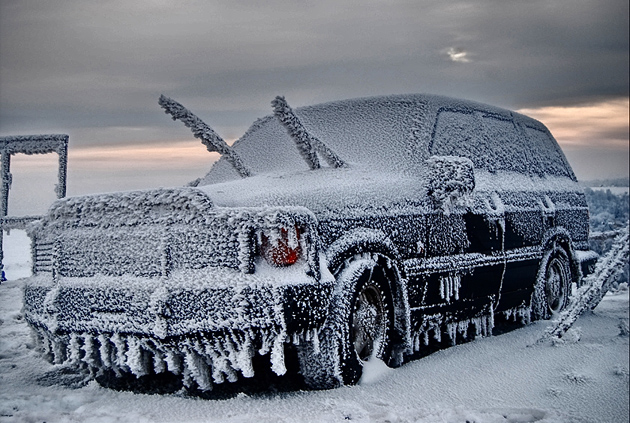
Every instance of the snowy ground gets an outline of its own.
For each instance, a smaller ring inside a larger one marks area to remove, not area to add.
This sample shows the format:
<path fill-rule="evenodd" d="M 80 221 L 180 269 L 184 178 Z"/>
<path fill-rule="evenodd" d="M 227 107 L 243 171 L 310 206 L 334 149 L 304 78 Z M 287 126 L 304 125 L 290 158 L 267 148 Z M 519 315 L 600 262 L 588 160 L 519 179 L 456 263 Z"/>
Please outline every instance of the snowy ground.
<path fill-rule="evenodd" d="M 10 280 L 0 285 L 0 422 L 258 422 L 327 422 L 348 421 L 375 422 L 519 423 L 530 422 L 627 422 L 629 415 L 629 386 L 628 289 L 607 295 L 597 308 L 581 317 L 561 344 L 535 344 L 547 324 L 541 322 L 501 335 L 450 348 L 396 369 L 368 369 L 369 383 L 329 391 L 244 394 L 221 400 L 206 400 L 179 393 L 164 395 L 137 394 L 106 389 L 93 382 L 85 384 L 72 371 L 46 363 L 35 349 L 21 311 L 23 278 L 29 275 L 29 243 L 23 232 L 13 231 L 5 240 L 5 269 Z"/>

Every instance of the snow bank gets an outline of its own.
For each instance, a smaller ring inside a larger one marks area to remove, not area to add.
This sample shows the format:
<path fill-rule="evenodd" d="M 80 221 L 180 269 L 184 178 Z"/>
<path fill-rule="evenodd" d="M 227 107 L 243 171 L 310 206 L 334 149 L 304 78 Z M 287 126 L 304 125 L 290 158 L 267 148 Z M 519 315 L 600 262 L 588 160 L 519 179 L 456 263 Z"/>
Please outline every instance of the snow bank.
<path fill-rule="evenodd" d="M 372 383 L 326 391 L 241 393 L 221 400 L 204 400 L 179 392 L 162 395 L 147 395 L 101 388 L 95 383 L 88 383 L 70 368 L 42 362 L 20 310 L 22 281 L 10 281 L 0 286 L 0 408 L 0 422 L 58 421 L 79 422 L 278 422 L 302 421 L 315 423 L 353 421 L 437 423 L 461 423 L 468 421 L 479 423 L 517 422 L 568 423 L 606 423 L 628 421 L 628 335 L 620 335 L 619 322 L 628 318 L 628 291 L 607 295 L 595 311 L 582 316 L 576 324 L 581 330 L 581 339 L 576 343 L 552 345 L 531 345 L 544 329 L 546 323 L 533 324 L 503 335 L 449 348 L 380 375 Z"/>

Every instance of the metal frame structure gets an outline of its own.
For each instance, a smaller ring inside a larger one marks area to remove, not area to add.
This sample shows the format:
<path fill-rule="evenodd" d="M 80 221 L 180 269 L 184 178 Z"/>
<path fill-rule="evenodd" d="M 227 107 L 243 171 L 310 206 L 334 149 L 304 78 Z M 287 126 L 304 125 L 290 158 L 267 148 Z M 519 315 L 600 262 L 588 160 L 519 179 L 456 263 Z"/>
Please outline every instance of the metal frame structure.
<path fill-rule="evenodd" d="M 3 247 L 3 234 L 5 230 L 25 228 L 28 223 L 39 219 L 41 216 L 8 217 L 8 201 L 12 178 L 10 170 L 11 156 L 15 154 L 24 154 L 28 155 L 41 154 L 46 154 L 55 152 L 59 155 L 58 182 L 55 189 L 58 198 L 63 198 L 66 194 L 67 161 L 68 135 L 62 134 L 48 134 L 44 135 L 12 136 L 0 137 L 0 173 L 1 179 L 0 202 L 0 282 L 5 280 L 3 260 L 4 256 Z"/>

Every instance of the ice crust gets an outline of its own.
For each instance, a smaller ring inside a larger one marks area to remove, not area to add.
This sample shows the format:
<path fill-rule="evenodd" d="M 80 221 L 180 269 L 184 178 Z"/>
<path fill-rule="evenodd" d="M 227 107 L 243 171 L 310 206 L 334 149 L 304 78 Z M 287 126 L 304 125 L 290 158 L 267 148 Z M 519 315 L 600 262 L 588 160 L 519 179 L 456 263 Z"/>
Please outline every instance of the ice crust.
<path fill-rule="evenodd" d="M 34 275 L 25 290 L 26 318 L 38 332 L 49 356 L 56 362 L 80 364 L 94 373 L 104 369 L 141 375 L 168 371 L 183 375 L 185 383 L 207 391 L 215 383 L 253 376 L 252 357 L 269 354 L 273 372 L 285 373 L 284 344 L 305 345 L 323 363 L 332 358 L 331 376 L 340 379 L 338 354 L 329 332 L 343 327 L 329 322 L 346 314 L 328 308 L 336 285 L 332 272 L 341 269 L 344 276 L 358 267 L 384 264 L 400 279 L 395 293 L 397 325 L 402 328 L 402 354 L 414 354 L 430 342 L 491 335 L 495 314 L 490 303 L 472 317 L 458 320 L 452 315 L 427 315 L 412 328 L 407 295 L 407 277 L 441 272 L 439 294 L 445 305 L 460 300 L 461 270 L 504 263 L 506 257 L 471 251 L 463 214 L 473 211 L 491 228 L 504 232 L 508 213 L 521 213 L 512 230 L 530 244 L 519 252 L 521 259 L 541 259 L 544 244 L 541 213 L 573 235 L 569 248 L 587 250 L 588 231 L 587 210 L 583 194 L 558 145 L 543 125 L 525 116 L 480 104 L 432 96 L 410 95 L 352 100 L 294 109 L 276 98 L 276 114 L 257 121 L 231 149 L 250 177 L 238 172 L 223 157 L 195 187 L 102 194 L 60 200 L 53 204 L 45 220 L 32 226 Z M 282 231 L 293 234 L 298 227 L 301 235 L 290 239 L 291 247 L 299 241 L 303 257 L 289 269 L 271 266 L 260 257 L 261 234 L 278 247 Z M 210 128 L 197 135 L 215 149 L 226 148 Z M 529 320 L 528 309 L 521 306 L 503 313 L 509 318 Z M 205 127 L 179 109 L 175 115 L 199 131 Z M 352 263 L 342 261 L 364 250 L 374 254 Z M 289 297 L 301 311 L 287 316 L 285 306 Z M 514 153 L 509 160 L 488 151 L 494 149 Z M 317 153 L 328 159 L 329 167 L 320 165 Z M 498 142 L 510 143 L 510 149 L 498 146 Z"/>

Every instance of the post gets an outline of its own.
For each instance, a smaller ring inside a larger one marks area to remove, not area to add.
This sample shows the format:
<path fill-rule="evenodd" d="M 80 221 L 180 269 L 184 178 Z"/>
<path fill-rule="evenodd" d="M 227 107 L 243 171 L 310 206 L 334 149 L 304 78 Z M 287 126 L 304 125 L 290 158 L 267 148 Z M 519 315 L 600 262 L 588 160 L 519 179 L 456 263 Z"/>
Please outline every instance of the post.
<path fill-rule="evenodd" d="M 67 139 L 66 137 L 64 145 L 59 148 L 57 152 L 59 157 L 58 178 L 58 183 L 55 189 L 58 198 L 64 198 L 66 195 L 66 189 L 67 167 Z"/>
<path fill-rule="evenodd" d="M 1 156 L 1 167 L 0 171 L 2 176 L 2 186 L 0 212 L 0 219 L 6 217 L 8 213 L 8 202 L 9 190 L 11 185 L 12 179 L 10 170 L 11 155 L 6 149 L 0 152 Z"/>
<path fill-rule="evenodd" d="M 3 262 L 4 255 L 3 253 L 4 219 L 7 215 L 8 211 L 8 196 L 11 183 L 10 162 L 11 154 L 5 149 L 0 152 L 1 156 L 1 164 L 0 171 L 2 182 L 0 205 L 0 283 L 6 281 Z"/>

